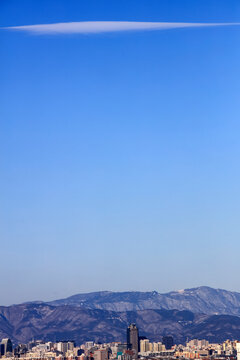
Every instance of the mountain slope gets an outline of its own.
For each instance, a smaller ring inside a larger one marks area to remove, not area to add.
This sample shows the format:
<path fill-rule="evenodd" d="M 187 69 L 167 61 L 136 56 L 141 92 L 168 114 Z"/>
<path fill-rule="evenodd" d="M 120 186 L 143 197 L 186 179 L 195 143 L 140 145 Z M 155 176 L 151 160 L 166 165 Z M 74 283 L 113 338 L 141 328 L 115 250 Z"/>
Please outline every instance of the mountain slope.
<path fill-rule="evenodd" d="M 103 310 L 95 310 L 66 305 L 56 306 L 49 305 L 44 303 L 40 304 L 29 303 L 7 307 L 0 307 L 0 338 L 7 337 L 12 338 L 15 343 L 23 342 L 27 342 L 33 338 L 53 341 L 62 340 L 73 339 L 79 344 L 88 340 L 92 340 L 104 342 L 109 341 L 126 341 L 126 329 L 130 322 L 135 322 L 139 328 L 140 334 L 145 336 L 154 341 L 160 340 L 163 335 L 172 334 L 177 343 L 186 341 L 186 338 L 205 338 L 211 341 L 222 341 L 227 338 L 234 339 L 240 339 L 240 317 L 225 315 L 206 315 L 194 314 L 189 311 L 167 310 L 147 310 L 123 312 L 115 312 Z"/>
<path fill-rule="evenodd" d="M 169 309 L 188 310 L 195 313 L 216 314 L 224 314 L 240 316 L 240 293 L 206 287 L 197 287 L 199 288 L 189 289 L 161 294 L 155 291 L 153 292 L 111 292 L 107 291 L 84 294 L 80 294 L 51 302 L 52 305 L 69 305 L 80 306 L 91 309 L 98 309 L 112 311 L 135 311 L 147 309 Z"/>

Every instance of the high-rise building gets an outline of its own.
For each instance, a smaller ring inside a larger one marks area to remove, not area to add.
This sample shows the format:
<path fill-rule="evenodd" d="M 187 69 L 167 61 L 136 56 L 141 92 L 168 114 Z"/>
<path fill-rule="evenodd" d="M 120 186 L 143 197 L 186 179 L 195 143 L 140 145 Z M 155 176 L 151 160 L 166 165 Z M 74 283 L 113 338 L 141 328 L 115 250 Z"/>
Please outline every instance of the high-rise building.
<path fill-rule="evenodd" d="M 237 360 L 240 360 L 240 342 L 237 342 L 236 344 L 237 356 Z"/>
<path fill-rule="evenodd" d="M 92 349 L 90 348 L 94 347 L 94 342 L 92 341 L 87 341 L 85 344 L 86 349 Z"/>
<path fill-rule="evenodd" d="M 145 340 L 140 340 L 140 351 L 141 353 L 146 352 L 150 351 L 149 350 L 149 340 L 147 339 L 143 339 Z"/>
<path fill-rule="evenodd" d="M 73 351 L 75 346 L 75 342 L 73 341 L 68 341 L 67 346 L 67 347 L 69 351 Z"/>
<path fill-rule="evenodd" d="M 67 353 L 68 349 L 68 342 L 66 341 L 60 341 L 62 342 L 58 342 L 57 345 L 57 350 L 61 352 L 65 355 Z"/>
<path fill-rule="evenodd" d="M 4 344 L 0 343 L 0 357 L 3 356 L 4 356 Z"/>
<path fill-rule="evenodd" d="M 94 350 L 93 358 L 94 356 L 94 360 L 107 360 L 108 358 L 108 351 L 105 349 L 100 349 L 95 351 Z"/>
<path fill-rule="evenodd" d="M 4 339 L 2 339 L 1 344 L 1 355 L 6 355 L 8 353 L 12 353 L 13 349 L 12 342 L 10 339 L 6 338 Z"/>
<path fill-rule="evenodd" d="M 134 353 L 133 359 L 134 358 L 135 360 L 138 356 L 139 348 L 139 338 L 138 329 L 136 325 L 134 324 L 130 324 L 127 329 L 127 343 L 128 349 L 133 351 Z"/>
<path fill-rule="evenodd" d="M 174 344 L 173 339 L 173 337 L 171 336 L 164 336 L 162 342 L 165 346 L 166 350 L 170 350 Z"/>
<path fill-rule="evenodd" d="M 150 343 L 148 339 L 142 339 L 144 340 L 140 340 L 140 351 L 141 353 L 148 352 L 152 352 L 156 353 L 160 352 L 165 351 L 165 345 L 164 345 L 160 342 L 156 342 Z"/>

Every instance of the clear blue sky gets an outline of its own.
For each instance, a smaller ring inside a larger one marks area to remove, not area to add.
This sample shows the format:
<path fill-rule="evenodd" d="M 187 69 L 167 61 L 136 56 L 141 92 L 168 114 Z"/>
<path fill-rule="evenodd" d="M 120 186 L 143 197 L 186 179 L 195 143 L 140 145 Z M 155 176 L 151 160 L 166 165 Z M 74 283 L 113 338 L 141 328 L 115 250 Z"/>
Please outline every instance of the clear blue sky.
<path fill-rule="evenodd" d="M 0 179 L 1 305 L 37 299 L 45 300 L 63 297 L 76 293 L 100 290 L 157 290 L 161 292 L 202 285 L 239 290 L 240 254 L 240 159 L 240 27 L 218 27 L 98 34 L 38 35 L 0 29 L 1 54 L 0 59 Z M 102 0 L 0 0 L 0 27 L 78 21 L 234 22 L 240 22 L 240 0 Z"/>

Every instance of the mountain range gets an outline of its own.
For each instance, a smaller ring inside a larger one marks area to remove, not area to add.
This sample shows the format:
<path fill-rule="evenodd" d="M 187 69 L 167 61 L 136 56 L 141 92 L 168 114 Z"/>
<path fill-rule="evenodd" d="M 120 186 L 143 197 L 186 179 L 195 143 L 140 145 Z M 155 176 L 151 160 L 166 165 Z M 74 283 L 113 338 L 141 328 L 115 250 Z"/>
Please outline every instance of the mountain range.
<path fill-rule="evenodd" d="M 206 287 L 200 287 L 161 294 L 155 291 L 151 292 L 111 292 L 107 291 L 75 295 L 68 298 L 49 302 L 32 302 L 9 306 L 0 306 L 0 338 L 9 337 L 13 340 L 15 344 L 21 342 L 25 343 L 33 338 L 54 341 L 72 339 L 78 343 L 82 343 L 88 340 L 92 340 L 104 342 L 109 341 L 126 341 L 126 328 L 132 321 L 139 327 L 140 335 L 148 337 L 151 341 L 159 341 L 165 335 L 173 335 L 175 343 L 184 343 L 187 338 L 204 338 L 214 342 L 221 342 L 227 339 L 240 339 L 240 293 Z"/>
<path fill-rule="evenodd" d="M 51 302 L 52 305 L 66 305 L 81 306 L 90 309 L 98 309 L 112 311 L 133 311 L 151 309 L 163 309 L 170 310 L 174 309 L 183 310 L 188 310 L 195 313 L 214 314 L 223 314 L 240 316 L 240 293 L 234 292 L 202 286 L 197 288 L 175 291 L 164 294 L 159 293 L 155 291 L 151 292 L 112 292 L 108 291 L 79 294 L 63 299 Z"/>

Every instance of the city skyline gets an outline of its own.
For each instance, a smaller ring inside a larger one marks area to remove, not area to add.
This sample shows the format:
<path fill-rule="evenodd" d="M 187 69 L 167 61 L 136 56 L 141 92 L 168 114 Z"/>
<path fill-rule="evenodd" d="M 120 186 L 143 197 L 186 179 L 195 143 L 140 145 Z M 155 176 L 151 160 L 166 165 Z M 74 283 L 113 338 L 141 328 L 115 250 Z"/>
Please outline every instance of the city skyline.
<path fill-rule="evenodd" d="M 0 68 L 0 197 L 1 287 L 0 306 L 38 300 L 48 301 L 76 294 L 102 290 L 121 291 L 156 291 L 163 293 L 173 290 L 194 288 L 203 285 L 240 292 L 237 274 L 240 270 L 239 253 L 240 170 L 238 165 L 240 150 L 239 136 L 240 62 L 240 5 L 238 0 L 170 0 L 93 1 L 59 0 L 10 0 L 0 2 L 0 39 L 1 45 Z"/>

